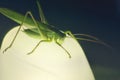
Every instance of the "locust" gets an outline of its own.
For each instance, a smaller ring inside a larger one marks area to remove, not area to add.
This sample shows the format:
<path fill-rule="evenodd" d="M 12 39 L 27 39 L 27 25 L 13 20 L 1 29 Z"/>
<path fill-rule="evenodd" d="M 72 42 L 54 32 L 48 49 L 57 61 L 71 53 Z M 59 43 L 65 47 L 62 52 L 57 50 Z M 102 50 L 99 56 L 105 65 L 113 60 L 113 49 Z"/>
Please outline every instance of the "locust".
<path fill-rule="evenodd" d="M 23 15 L 12 10 L 5 8 L 0 8 L 0 14 L 1 14 L 14 21 L 19 24 L 19 27 L 10 45 L 8 45 L 8 47 L 3 50 L 3 54 L 4 53 L 10 48 L 11 48 L 14 43 L 15 39 L 16 41 L 17 36 L 21 30 L 21 29 L 24 24 L 25 28 L 23 28 L 23 32 L 27 34 L 25 35 L 27 35 L 33 38 L 41 40 L 36 44 L 36 45 L 31 51 L 27 53 L 29 55 L 33 53 L 34 53 L 34 52 L 39 45 L 44 42 L 54 42 L 65 51 L 69 58 L 71 58 L 72 57 L 68 51 L 62 46 L 62 44 L 64 41 L 66 37 L 70 37 L 76 40 L 76 41 L 81 40 L 87 41 L 94 42 L 106 45 L 106 44 L 97 38 L 93 36 L 85 34 L 74 34 L 70 31 L 66 31 L 60 30 L 56 27 L 48 23 L 48 22 L 45 17 L 43 13 L 43 9 L 42 11 L 41 6 L 38 0 L 36 2 L 38 9 L 40 20 L 41 21 L 36 20 L 32 14 L 31 11 L 27 11 L 25 15 Z M 84 37 L 89 37 L 87 38 L 82 38 Z"/>

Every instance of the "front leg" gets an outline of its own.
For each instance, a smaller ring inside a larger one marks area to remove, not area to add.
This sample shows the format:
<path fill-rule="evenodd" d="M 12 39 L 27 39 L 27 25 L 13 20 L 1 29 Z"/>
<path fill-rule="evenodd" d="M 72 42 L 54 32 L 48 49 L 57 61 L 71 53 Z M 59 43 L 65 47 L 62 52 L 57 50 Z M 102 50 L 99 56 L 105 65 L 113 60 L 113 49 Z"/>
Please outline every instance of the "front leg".
<path fill-rule="evenodd" d="M 71 57 L 71 56 L 69 52 L 60 44 L 56 41 L 57 45 L 60 46 L 64 51 L 65 49 L 65 51 L 70 59 Z"/>

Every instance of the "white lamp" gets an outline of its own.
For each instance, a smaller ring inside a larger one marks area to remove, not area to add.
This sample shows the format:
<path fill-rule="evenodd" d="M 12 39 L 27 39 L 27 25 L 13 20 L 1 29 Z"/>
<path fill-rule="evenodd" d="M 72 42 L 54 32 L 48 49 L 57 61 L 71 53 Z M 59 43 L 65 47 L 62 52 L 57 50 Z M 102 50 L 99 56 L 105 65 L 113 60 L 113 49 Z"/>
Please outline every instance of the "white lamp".
<path fill-rule="evenodd" d="M 41 43 L 37 49 L 36 48 L 35 52 L 30 55 L 27 55 L 27 53 L 31 51 L 39 41 L 28 36 L 24 33 L 21 31 L 17 37 L 12 47 L 9 49 L 3 54 L 2 51 L 10 44 L 13 39 L 14 35 L 15 35 L 18 28 L 17 26 L 16 28 L 14 28 L 8 32 L 3 41 L 1 50 L 0 55 L 0 80 L 95 80 L 92 72 L 86 57 L 80 45 L 74 39 L 70 38 L 66 38 L 63 44 L 63 45 L 70 53 L 72 57 L 71 60 L 68 56 L 65 51 L 56 44 L 52 42 Z"/>

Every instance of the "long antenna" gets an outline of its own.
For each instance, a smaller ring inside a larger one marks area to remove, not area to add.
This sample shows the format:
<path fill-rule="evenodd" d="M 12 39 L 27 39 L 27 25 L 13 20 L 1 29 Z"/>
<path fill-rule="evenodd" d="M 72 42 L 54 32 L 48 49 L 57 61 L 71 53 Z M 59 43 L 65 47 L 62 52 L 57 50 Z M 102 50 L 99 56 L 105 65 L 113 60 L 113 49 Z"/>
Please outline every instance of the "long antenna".
<path fill-rule="evenodd" d="M 40 18 L 42 23 L 47 24 L 48 24 L 46 19 L 45 18 L 43 11 L 40 5 L 38 0 L 37 0 L 37 4 L 39 12 Z"/>

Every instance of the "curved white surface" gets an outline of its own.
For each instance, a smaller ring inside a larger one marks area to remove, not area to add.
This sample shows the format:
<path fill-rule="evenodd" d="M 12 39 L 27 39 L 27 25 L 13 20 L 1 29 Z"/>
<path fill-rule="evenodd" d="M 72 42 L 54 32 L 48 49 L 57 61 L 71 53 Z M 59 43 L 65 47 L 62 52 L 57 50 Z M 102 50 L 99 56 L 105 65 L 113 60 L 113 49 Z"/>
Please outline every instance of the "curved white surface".
<path fill-rule="evenodd" d="M 54 42 L 48 43 L 41 43 L 37 49 L 36 48 L 35 52 L 30 55 L 25 55 L 32 50 L 39 41 L 40 40 L 38 40 L 31 38 L 22 32 L 20 32 L 12 47 L 9 49 L 3 54 L 2 52 L 10 43 L 17 31 L 18 27 L 16 27 L 9 31 L 5 37 L 3 42 L 0 54 L 0 80 L 95 80 L 93 74 L 89 65 L 86 57 L 81 47 L 74 39 L 70 38 L 66 38 L 63 44 L 63 45 L 70 53 L 72 57 L 73 58 L 69 59 L 68 56 L 65 51 L 56 44 Z"/>

